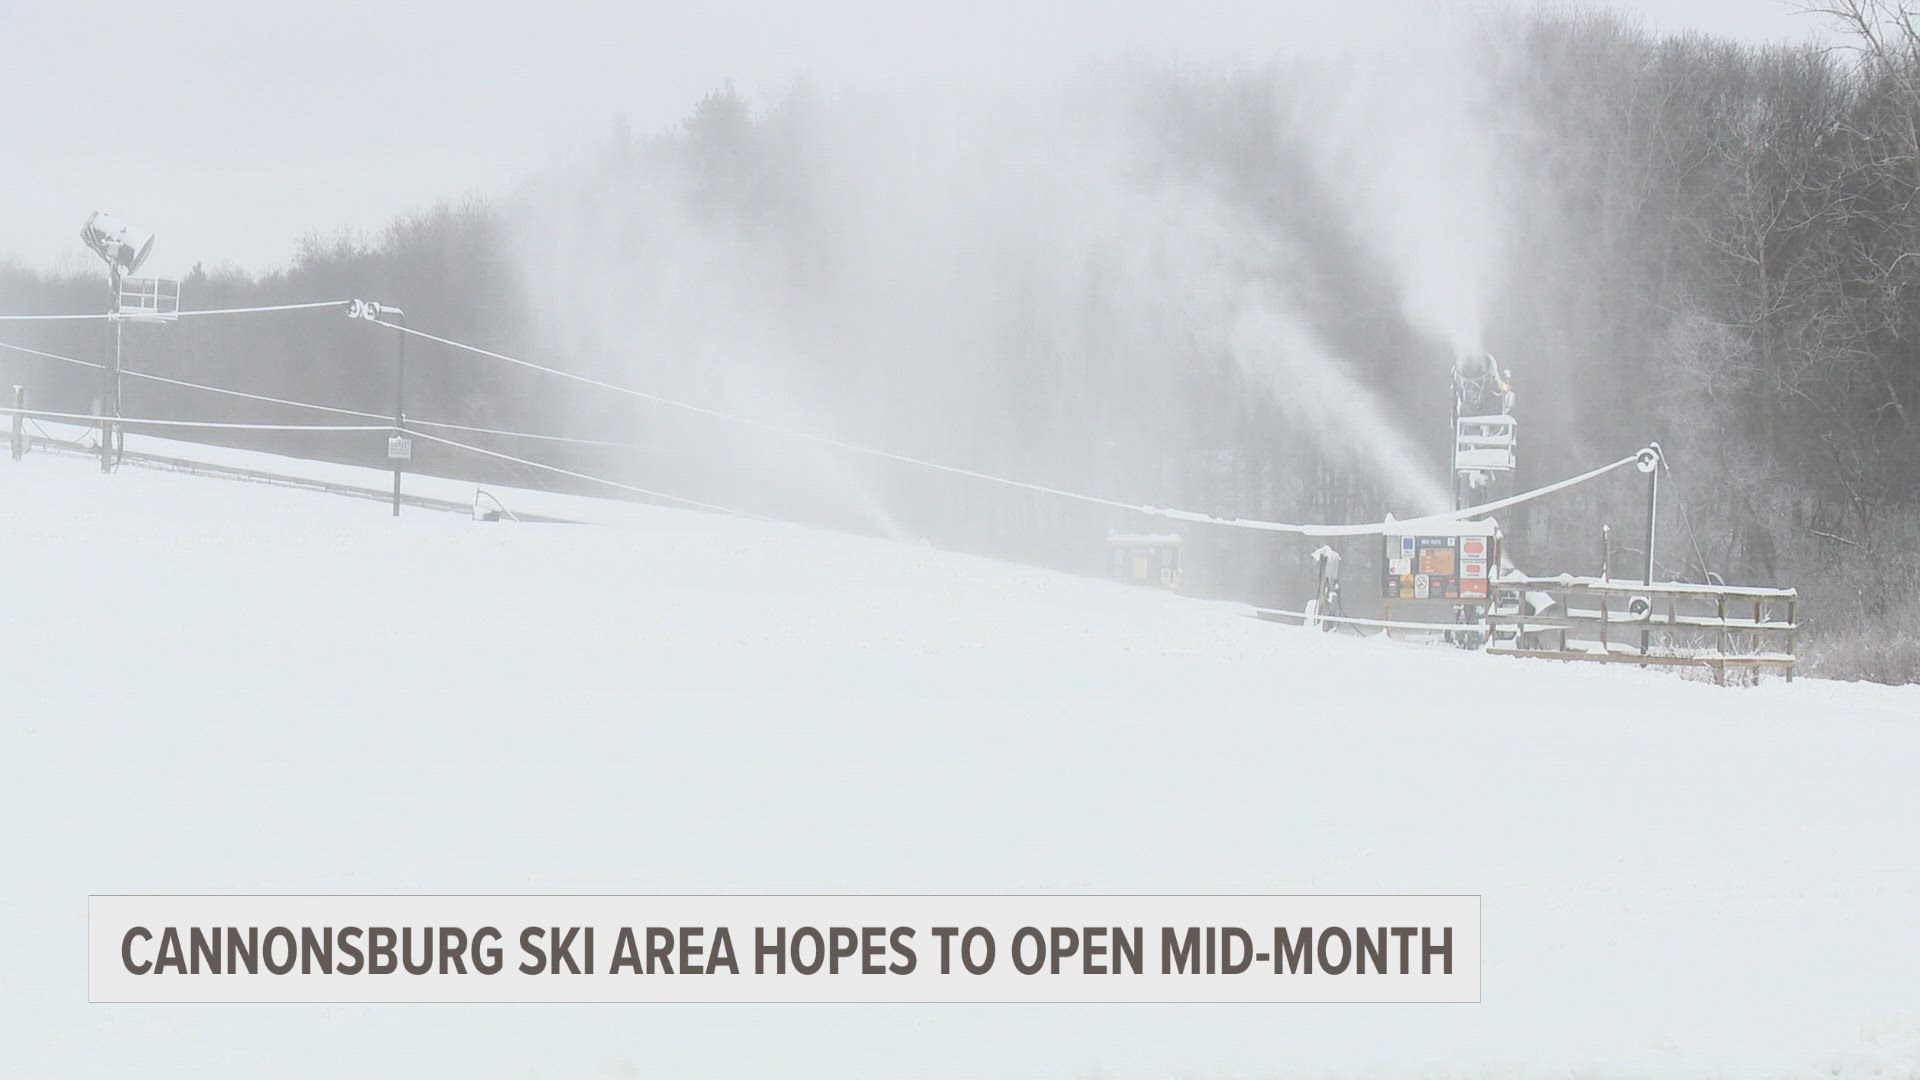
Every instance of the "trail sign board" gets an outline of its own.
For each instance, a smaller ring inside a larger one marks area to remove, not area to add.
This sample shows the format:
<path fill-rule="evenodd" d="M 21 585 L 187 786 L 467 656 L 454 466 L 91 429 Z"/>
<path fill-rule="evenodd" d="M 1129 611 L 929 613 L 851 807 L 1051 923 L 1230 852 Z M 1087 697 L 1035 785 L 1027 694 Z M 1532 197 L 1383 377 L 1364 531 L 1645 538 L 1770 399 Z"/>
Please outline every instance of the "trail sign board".
<path fill-rule="evenodd" d="M 1114 579 L 1137 584 L 1155 585 L 1177 590 L 1181 583 L 1181 560 L 1182 538 L 1177 534 L 1161 534 L 1141 535 L 1110 532 L 1107 541 L 1110 571 Z"/>
<path fill-rule="evenodd" d="M 1487 601 L 1498 558 L 1499 531 L 1496 522 L 1486 520 L 1416 526 L 1404 535 L 1386 534 L 1383 538 L 1382 564 L 1382 597 L 1387 600 Z"/>

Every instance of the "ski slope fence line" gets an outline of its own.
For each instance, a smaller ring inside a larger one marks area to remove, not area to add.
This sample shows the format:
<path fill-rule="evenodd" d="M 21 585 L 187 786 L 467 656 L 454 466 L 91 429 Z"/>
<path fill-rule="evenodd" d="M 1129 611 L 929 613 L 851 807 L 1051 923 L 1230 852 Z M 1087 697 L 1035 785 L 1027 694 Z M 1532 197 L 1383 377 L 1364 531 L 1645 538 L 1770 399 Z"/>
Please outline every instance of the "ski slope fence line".
<path fill-rule="evenodd" d="M 1427 623 L 1383 620 L 1354 617 L 1311 614 L 1307 612 L 1268 608 L 1255 606 L 1252 610 L 1259 615 L 1281 616 L 1295 619 L 1309 625 L 1320 622 L 1395 629 L 1453 632 L 1478 629 L 1482 624 L 1474 623 Z"/>
<path fill-rule="evenodd" d="M 767 423 L 547 366 L 384 320 L 373 321 L 398 332 L 565 379 L 793 439 L 1021 489 L 1172 520 L 1319 537 L 1378 535 L 1467 519 L 1513 506 L 1568 488 L 1637 462 L 1641 451 L 1586 472 L 1512 496 L 1471 507 L 1412 518 L 1351 525 L 1311 525 L 1238 518 L 1228 519 L 1202 513 L 1125 502 L 972 470 Z"/>
<path fill-rule="evenodd" d="M 390 421 L 389 415 L 276 397 L 194 382 L 131 369 L 122 369 L 123 376 L 242 399 L 351 417 Z M 567 444 L 638 450 L 650 453 L 699 453 L 656 449 L 630 442 L 592 439 L 476 426 L 404 417 L 406 425 Z M 1 342 L 0 348 L 103 371 L 104 364 Z"/>
<path fill-rule="evenodd" d="M 1199 512 L 1136 504 L 973 470 L 776 425 L 547 366 L 382 319 L 372 319 L 373 323 L 401 333 L 553 376 L 797 440 L 1005 486 L 1171 520 L 1314 537 L 1380 535 L 1471 518 L 1542 497 L 1637 462 L 1641 451 L 1578 475 L 1505 498 L 1467 508 L 1399 520 L 1343 525 L 1300 524 L 1241 518 L 1224 518 Z M 675 496 L 667 496 L 551 465 L 441 439 L 432 440 L 522 464 L 708 509 L 722 509 Z M 360 417 L 386 419 L 371 414 L 140 374 L 144 377 L 201 390 Z M 320 301 L 249 308 L 208 309 L 180 313 L 204 315 L 304 310 L 348 305 L 349 301 Z M 402 423 L 506 436 L 572 442 L 571 437 L 538 435 L 424 421 L 406 421 Z M 17 346 L 0 345 L 30 354 L 97 368 L 104 366 Z M 0 320 L 15 318 L 91 318 L 96 316 L 0 316 Z M 220 427 L 216 424 L 197 425 L 175 421 L 180 426 Z"/>

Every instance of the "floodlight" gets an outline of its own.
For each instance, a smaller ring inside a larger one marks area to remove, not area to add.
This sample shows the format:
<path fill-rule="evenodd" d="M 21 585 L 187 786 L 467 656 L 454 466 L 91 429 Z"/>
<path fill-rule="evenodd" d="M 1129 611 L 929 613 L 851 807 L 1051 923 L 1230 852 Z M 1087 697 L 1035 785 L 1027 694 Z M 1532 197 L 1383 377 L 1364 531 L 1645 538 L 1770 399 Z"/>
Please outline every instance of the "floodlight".
<path fill-rule="evenodd" d="M 150 232 L 97 211 L 88 218 L 80 233 L 83 242 L 120 274 L 132 274 L 140 268 L 151 252 L 156 237 Z"/>

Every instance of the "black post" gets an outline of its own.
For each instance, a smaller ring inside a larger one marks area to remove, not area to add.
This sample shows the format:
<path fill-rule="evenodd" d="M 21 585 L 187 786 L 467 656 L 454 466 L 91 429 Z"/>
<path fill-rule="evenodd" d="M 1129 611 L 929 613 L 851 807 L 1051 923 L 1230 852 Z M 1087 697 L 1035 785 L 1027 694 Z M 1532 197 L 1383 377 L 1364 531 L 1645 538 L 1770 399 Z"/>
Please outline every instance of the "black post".
<path fill-rule="evenodd" d="M 381 316 L 397 319 L 401 328 L 396 330 L 397 348 L 394 418 L 395 439 L 405 439 L 404 416 L 404 393 L 406 350 L 406 315 L 401 309 L 383 305 L 378 309 Z M 392 516 L 397 518 L 400 514 L 403 459 L 390 448 L 393 470 Z"/>

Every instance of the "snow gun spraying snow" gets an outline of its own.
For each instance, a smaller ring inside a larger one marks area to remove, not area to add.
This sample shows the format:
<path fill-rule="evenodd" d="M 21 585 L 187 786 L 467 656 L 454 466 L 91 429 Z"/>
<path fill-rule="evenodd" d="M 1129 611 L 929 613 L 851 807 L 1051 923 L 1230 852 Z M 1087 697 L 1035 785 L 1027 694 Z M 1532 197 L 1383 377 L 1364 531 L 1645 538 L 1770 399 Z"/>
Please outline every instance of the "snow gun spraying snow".
<path fill-rule="evenodd" d="M 1512 414 L 1514 399 L 1510 369 L 1501 369 L 1490 352 L 1475 352 L 1461 355 L 1451 368 L 1453 433 L 1452 474 L 1452 509 L 1484 500 L 1497 474 L 1515 470 L 1515 420 Z"/>
<path fill-rule="evenodd" d="M 1490 352 L 1467 352 L 1459 356 L 1451 368 L 1453 439 L 1451 466 L 1452 506 L 1456 510 L 1496 498 L 1493 488 L 1497 475 L 1513 473 L 1517 466 L 1515 404 L 1511 369 L 1501 368 Z M 1548 593 L 1529 591 L 1509 599 L 1535 613 L 1544 613 L 1556 604 Z M 1478 619 L 1480 609 L 1470 602 L 1455 611 L 1464 622 Z M 1502 573 L 1514 573 L 1517 569 L 1503 550 L 1496 559 Z"/>

